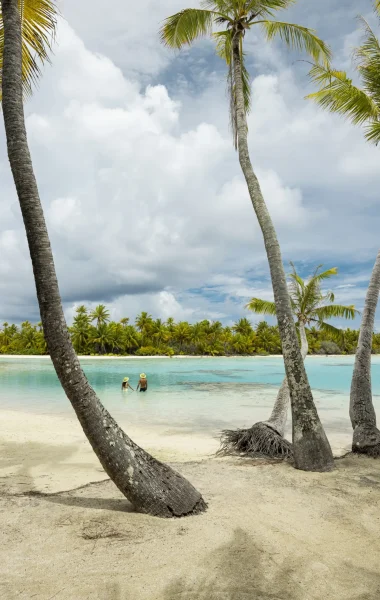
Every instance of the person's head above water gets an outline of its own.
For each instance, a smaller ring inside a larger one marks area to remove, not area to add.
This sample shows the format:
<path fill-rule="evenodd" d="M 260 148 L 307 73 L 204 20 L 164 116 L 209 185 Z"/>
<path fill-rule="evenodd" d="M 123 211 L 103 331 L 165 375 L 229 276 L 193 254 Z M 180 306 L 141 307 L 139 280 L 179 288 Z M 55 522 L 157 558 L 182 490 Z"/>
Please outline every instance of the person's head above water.
<path fill-rule="evenodd" d="M 123 380 L 123 382 L 128 382 L 129 381 L 129 377 L 125 377 Z"/>
<path fill-rule="evenodd" d="M 140 379 L 146 379 L 146 375 L 147 374 L 144 373 L 140 374 Z"/>

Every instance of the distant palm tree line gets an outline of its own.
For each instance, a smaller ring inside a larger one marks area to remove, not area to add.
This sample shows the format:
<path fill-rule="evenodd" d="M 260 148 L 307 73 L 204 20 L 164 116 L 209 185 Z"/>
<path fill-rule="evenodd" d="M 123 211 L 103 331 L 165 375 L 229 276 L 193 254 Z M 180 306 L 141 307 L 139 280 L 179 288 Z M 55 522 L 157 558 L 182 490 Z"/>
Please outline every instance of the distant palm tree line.
<path fill-rule="evenodd" d="M 172 317 L 166 320 L 154 319 L 146 312 L 141 312 L 136 318 L 133 326 L 126 317 L 117 322 L 110 320 L 110 314 L 105 305 L 100 305 L 91 311 L 82 305 L 77 308 L 73 324 L 69 329 L 73 344 L 78 354 L 89 355 L 182 355 L 180 354 L 217 356 L 230 355 L 264 355 L 281 353 L 281 342 L 277 326 L 261 321 L 253 326 L 247 318 L 241 318 L 232 326 L 223 326 L 221 322 L 204 320 L 193 324 L 186 321 L 175 322 Z M 0 332 L 0 354 L 20 354 L 43 355 L 48 353 L 41 322 L 33 326 L 28 320 L 19 326 L 4 323 Z M 349 328 L 341 331 L 341 339 L 338 341 L 334 332 L 323 331 L 313 326 L 306 330 L 310 354 L 354 354 L 360 332 Z M 380 333 L 373 333 L 373 352 L 380 353 Z"/>

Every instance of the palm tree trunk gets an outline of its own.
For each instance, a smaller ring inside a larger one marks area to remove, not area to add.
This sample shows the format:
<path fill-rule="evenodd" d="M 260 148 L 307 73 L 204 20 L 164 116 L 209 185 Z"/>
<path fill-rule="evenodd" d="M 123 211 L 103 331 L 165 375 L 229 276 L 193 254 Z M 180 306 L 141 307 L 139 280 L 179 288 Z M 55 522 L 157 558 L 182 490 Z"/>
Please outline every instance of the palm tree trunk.
<path fill-rule="evenodd" d="M 207 507 L 199 492 L 185 479 L 166 465 L 159 462 L 134 443 L 120 428 L 99 400 L 85 377 L 70 340 L 63 312 L 50 243 L 28 146 L 25 126 L 22 93 L 21 46 L 21 26 L 17 0 L 1 0 L 5 36 L 2 77 L 3 110 L 9 158 L 25 226 L 33 268 L 42 323 L 50 355 L 61 383 L 93 448 L 106 472 L 125 496 L 130 500 L 139 511 L 163 517 L 181 516 L 202 511 Z"/>
<path fill-rule="evenodd" d="M 279 435 L 284 436 L 286 425 L 290 396 L 288 383 L 287 381 L 287 377 L 285 377 L 280 388 L 276 401 L 269 420 L 264 423 L 275 430 Z M 301 342 L 301 354 L 304 362 L 308 352 L 308 343 L 304 323 L 300 321 L 299 327 Z"/>
<path fill-rule="evenodd" d="M 293 422 L 293 438 L 295 467 L 303 470 L 322 471 L 329 471 L 334 467 L 332 452 L 315 407 L 301 354 L 292 313 L 280 249 L 275 230 L 250 160 L 247 139 L 247 125 L 244 101 L 241 58 L 240 53 L 240 34 L 236 32 L 233 42 L 234 98 L 235 102 L 239 160 L 248 188 L 250 196 L 263 236 L 269 264 L 276 308 L 277 319 L 282 343 L 282 348 L 291 401 Z"/>
<path fill-rule="evenodd" d="M 371 362 L 372 340 L 376 310 L 380 289 L 380 252 L 379 250 L 372 272 L 366 296 L 354 366 L 350 396 L 350 416 L 354 432 L 352 450 L 358 452 L 380 456 L 380 432 L 376 427 L 376 416 L 372 400 L 371 371 Z"/>

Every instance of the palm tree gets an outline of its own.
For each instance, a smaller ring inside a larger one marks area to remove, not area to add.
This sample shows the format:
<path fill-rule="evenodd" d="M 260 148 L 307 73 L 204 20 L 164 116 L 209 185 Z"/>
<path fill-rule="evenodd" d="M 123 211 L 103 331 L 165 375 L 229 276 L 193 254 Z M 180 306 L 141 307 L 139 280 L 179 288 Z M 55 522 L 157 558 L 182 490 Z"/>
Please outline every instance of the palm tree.
<path fill-rule="evenodd" d="M 147 336 L 152 326 L 153 322 L 152 316 L 143 310 L 136 318 L 135 321 L 137 329 L 140 331 L 142 338 L 142 345 L 145 345 Z"/>
<path fill-rule="evenodd" d="M 94 310 L 91 312 L 90 316 L 90 320 L 92 321 L 96 321 L 96 327 L 98 327 L 105 324 L 109 321 L 110 314 L 109 312 L 103 304 L 99 304 L 101 305 L 96 306 Z"/>
<path fill-rule="evenodd" d="M 235 333 L 239 333 L 243 335 L 249 335 L 253 330 L 252 326 L 250 322 L 246 317 L 240 319 L 233 325 L 232 329 Z"/>
<path fill-rule="evenodd" d="M 21 19 L 17 0 L 1 0 L 4 42 L 2 72 L 2 104 L 9 159 L 25 226 L 33 268 L 39 306 L 49 352 L 61 384 L 75 411 L 86 435 L 106 472 L 120 490 L 135 506 L 139 511 L 165 517 L 180 516 L 204 510 L 205 504 L 199 492 L 187 481 L 169 467 L 155 459 L 138 446 L 124 433 L 101 403 L 85 377 L 70 340 L 64 316 L 50 243 L 29 150 L 26 133 L 23 103 L 22 34 L 25 19 L 30 19 L 26 30 L 28 40 L 34 36 L 44 45 L 44 40 L 54 28 L 56 12 L 54 0 L 24 0 L 21 5 L 22 10 Z"/>
<path fill-rule="evenodd" d="M 179 322 L 175 327 L 174 334 L 173 334 L 176 341 L 178 342 L 180 350 L 182 351 L 184 343 L 188 341 L 191 337 L 191 329 L 189 323 L 185 322 Z"/>
<path fill-rule="evenodd" d="M 361 82 L 361 87 L 356 86 L 345 72 L 315 64 L 309 74 L 312 80 L 320 89 L 306 97 L 329 111 L 343 115 L 356 125 L 365 125 L 364 134 L 366 140 L 377 145 L 380 141 L 380 42 L 374 31 L 363 17 L 359 17 L 364 35 L 363 43 L 355 49 L 354 55 L 357 73 Z M 376 416 L 372 399 L 371 372 L 371 352 L 375 313 L 380 291 L 380 250 L 375 262 L 366 297 L 356 355 L 350 395 L 350 416 L 353 428 L 353 451 L 380 456 L 380 432 L 376 427 Z M 380 0 L 375 1 L 375 11 L 380 17 Z"/>
<path fill-rule="evenodd" d="M 371 370 L 371 355 L 375 316 L 380 287 L 380 252 L 379 250 L 371 276 L 366 296 L 360 331 L 356 354 L 350 394 L 350 416 L 353 429 L 353 442 L 352 447 L 353 451 L 371 455 L 375 457 L 380 457 L 380 432 L 376 425 L 376 415 L 372 399 Z"/>
<path fill-rule="evenodd" d="M 322 265 L 318 266 L 309 280 L 305 281 L 298 275 L 292 262 L 292 271 L 289 276 L 290 281 L 289 290 L 292 309 L 301 340 L 301 352 L 304 360 L 308 352 L 308 342 L 305 328 L 313 324 L 336 339 L 340 339 L 341 330 L 326 321 L 339 317 L 349 319 L 353 319 L 357 313 L 354 306 L 346 306 L 334 304 L 334 296 L 332 292 L 323 293 L 321 286 L 322 282 L 337 274 L 337 267 L 321 272 Z M 284 458 L 292 455 L 292 446 L 284 437 L 290 396 L 287 378 L 285 377 L 281 386 L 272 412 L 268 421 L 255 423 L 250 429 L 230 430 L 222 431 L 221 446 L 221 452 L 227 454 L 239 453 L 249 455 L 259 455 L 275 456 Z M 254 298 L 246 305 L 253 313 L 276 316 L 275 302 Z M 264 330 L 269 331 L 268 325 Z"/>
<path fill-rule="evenodd" d="M 355 125 L 365 125 L 365 139 L 377 145 L 380 140 L 380 43 L 374 31 L 363 17 L 359 17 L 364 37 L 362 45 L 356 48 L 354 52 L 357 73 L 362 85 L 361 87 L 356 86 L 346 72 L 328 66 L 315 63 L 309 72 L 310 80 L 318 86 L 319 90 L 305 97 L 315 102 L 323 108 L 346 117 Z M 380 8 L 377 8 L 380 17 Z"/>
<path fill-rule="evenodd" d="M 246 181 L 252 204 L 262 231 L 269 264 L 286 371 L 291 398 L 293 421 L 294 456 L 296 469 L 325 471 L 333 469 L 333 458 L 330 446 L 317 414 L 302 358 L 292 314 L 280 249 L 275 230 L 250 160 L 247 136 L 247 113 L 250 107 L 250 94 L 249 75 L 244 63 L 243 41 L 246 32 L 254 26 L 260 27 L 269 41 L 278 35 L 290 48 L 305 49 L 315 61 L 328 61 L 331 53 L 325 43 L 316 36 L 315 32 L 302 26 L 269 19 L 277 10 L 284 9 L 292 4 L 294 0 L 203 0 L 201 9 L 186 9 L 166 19 L 161 31 L 162 42 L 171 48 L 180 48 L 202 36 L 211 34 L 216 43 L 217 54 L 227 63 L 231 123 L 235 147 L 238 151 L 240 164 Z M 213 26 L 218 30 L 213 33 Z M 225 29 L 220 31 L 222 25 Z"/>

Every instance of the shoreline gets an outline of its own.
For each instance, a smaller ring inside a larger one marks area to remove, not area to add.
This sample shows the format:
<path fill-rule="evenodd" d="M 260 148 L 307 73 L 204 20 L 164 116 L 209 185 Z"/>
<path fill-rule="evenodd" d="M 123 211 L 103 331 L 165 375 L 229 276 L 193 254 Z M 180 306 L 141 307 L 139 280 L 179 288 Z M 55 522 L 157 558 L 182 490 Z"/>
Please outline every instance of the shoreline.
<path fill-rule="evenodd" d="M 202 355 L 175 355 L 171 357 L 164 355 L 154 355 L 142 356 L 128 355 L 118 356 L 96 355 L 78 355 L 78 360 L 140 360 L 163 359 L 167 360 L 200 359 L 243 359 L 247 358 L 256 359 L 283 358 L 283 354 L 270 354 L 268 355 L 222 355 L 218 356 Z M 35 359 L 50 359 L 50 355 L 16 355 L 0 354 L 0 358 L 15 359 L 24 359 L 28 358 Z M 332 354 L 328 355 L 320 354 L 308 354 L 306 358 L 346 358 L 355 357 L 355 354 Z M 379 354 L 372 354 L 372 356 L 380 356 Z"/>

